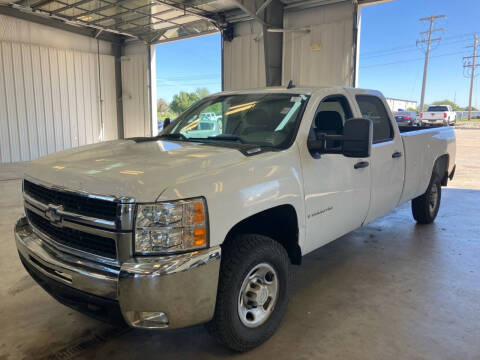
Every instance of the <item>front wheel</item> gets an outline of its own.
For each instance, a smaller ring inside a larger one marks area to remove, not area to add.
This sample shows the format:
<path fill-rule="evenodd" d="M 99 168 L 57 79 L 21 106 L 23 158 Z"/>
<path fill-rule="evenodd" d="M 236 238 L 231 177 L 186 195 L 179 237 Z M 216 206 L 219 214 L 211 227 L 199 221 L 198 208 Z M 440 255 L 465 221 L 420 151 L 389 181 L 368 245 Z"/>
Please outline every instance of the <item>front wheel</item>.
<path fill-rule="evenodd" d="M 425 193 L 418 197 L 412 200 L 412 213 L 414 218 L 418 223 L 423 224 L 428 224 L 432 223 L 435 219 L 438 213 L 440 205 L 441 199 L 441 183 L 438 175 L 434 174 L 427 189 Z"/>
<path fill-rule="evenodd" d="M 214 317 L 211 322 L 206 325 L 208 331 L 223 344 L 233 350 L 241 352 L 247 351 L 261 344 L 271 337 L 279 325 L 286 311 L 288 300 L 288 274 L 289 260 L 288 255 L 282 245 L 272 239 L 259 235 L 250 234 L 239 236 L 225 246 L 222 250 L 222 261 L 216 307 Z"/>

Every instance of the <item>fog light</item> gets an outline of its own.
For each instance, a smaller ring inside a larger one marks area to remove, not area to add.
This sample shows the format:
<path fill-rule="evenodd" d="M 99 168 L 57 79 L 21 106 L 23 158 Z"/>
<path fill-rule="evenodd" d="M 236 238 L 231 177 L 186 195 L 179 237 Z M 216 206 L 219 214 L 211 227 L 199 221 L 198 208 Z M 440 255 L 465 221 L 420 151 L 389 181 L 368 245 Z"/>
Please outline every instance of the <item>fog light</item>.
<path fill-rule="evenodd" d="M 132 326 L 140 328 L 152 328 L 150 329 L 159 328 L 168 328 L 169 322 L 167 315 L 163 312 L 152 312 L 132 311 L 128 311 L 126 315 L 128 319 Z"/>

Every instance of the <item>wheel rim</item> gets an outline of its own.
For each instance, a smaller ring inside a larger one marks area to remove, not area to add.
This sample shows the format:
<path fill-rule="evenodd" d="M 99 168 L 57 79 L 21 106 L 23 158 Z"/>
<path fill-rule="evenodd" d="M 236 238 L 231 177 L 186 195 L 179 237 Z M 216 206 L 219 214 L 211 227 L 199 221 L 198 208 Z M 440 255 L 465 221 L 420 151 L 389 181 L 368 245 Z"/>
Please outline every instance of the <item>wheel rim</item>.
<path fill-rule="evenodd" d="M 430 189 L 429 200 L 429 208 L 430 214 L 433 214 L 434 213 L 437 206 L 438 200 L 438 186 L 435 182 Z"/>
<path fill-rule="evenodd" d="M 262 263 L 257 265 L 249 271 L 243 281 L 238 298 L 238 314 L 241 321 L 244 325 L 250 328 L 254 328 L 263 324 L 271 315 L 275 307 L 278 296 L 278 277 L 276 272 L 272 266 L 266 263 Z"/>

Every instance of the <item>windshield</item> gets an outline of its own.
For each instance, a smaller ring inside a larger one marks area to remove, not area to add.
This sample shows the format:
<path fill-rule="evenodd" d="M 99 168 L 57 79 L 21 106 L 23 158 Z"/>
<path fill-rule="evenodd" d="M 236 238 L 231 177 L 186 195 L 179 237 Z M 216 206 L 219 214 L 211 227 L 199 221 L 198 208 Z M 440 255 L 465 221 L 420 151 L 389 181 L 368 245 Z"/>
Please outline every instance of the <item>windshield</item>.
<path fill-rule="evenodd" d="M 447 106 L 432 106 L 428 107 L 427 111 L 437 112 L 441 112 L 448 111 L 448 110 Z"/>
<path fill-rule="evenodd" d="M 184 112 L 158 136 L 163 137 L 174 137 L 183 141 L 222 142 L 228 142 L 246 144 L 253 144 L 266 147 L 285 148 L 289 146 L 294 136 L 299 118 L 308 99 L 307 95 L 299 94 L 260 94 L 253 94 L 221 95 L 207 98 L 198 102 Z"/>

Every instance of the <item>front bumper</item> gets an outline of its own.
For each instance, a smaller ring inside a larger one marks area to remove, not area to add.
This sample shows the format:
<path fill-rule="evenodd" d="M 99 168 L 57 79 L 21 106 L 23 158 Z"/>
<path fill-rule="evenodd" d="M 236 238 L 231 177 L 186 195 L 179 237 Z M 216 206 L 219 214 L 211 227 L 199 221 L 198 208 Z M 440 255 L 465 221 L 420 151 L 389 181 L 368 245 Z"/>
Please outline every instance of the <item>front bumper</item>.
<path fill-rule="evenodd" d="M 116 266 L 94 262 L 62 252 L 43 240 L 40 234 L 29 225 L 28 220 L 24 217 L 17 222 L 14 229 L 16 243 L 22 262 L 31 275 L 45 290 L 62 303 L 94 317 L 102 318 L 86 310 L 99 309 L 109 318 L 116 314 L 120 313 L 126 323 L 132 327 L 145 328 L 178 328 L 207 322 L 213 317 L 217 291 L 221 252 L 220 246 L 184 254 L 159 257 L 140 257 L 132 258 Z"/>

